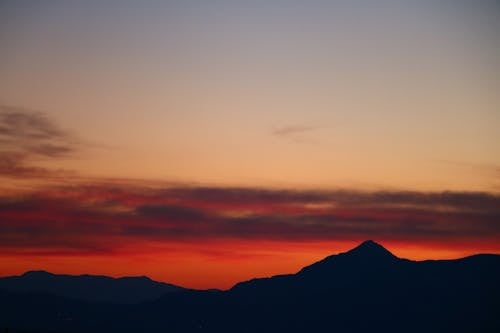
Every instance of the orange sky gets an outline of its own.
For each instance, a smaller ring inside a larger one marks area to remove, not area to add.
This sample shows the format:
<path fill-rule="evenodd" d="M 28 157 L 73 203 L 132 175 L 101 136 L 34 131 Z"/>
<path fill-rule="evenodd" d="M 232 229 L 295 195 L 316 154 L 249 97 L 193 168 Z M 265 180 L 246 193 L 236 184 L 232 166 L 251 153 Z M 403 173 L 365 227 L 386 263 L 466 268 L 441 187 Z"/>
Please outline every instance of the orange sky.
<path fill-rule="evenodd" d="M 267 277 L 272 275 L 294 273 L 304 267 L 329 255 L 347 251 L 357 245 L 358 241 L 305 242 L 233 241 L 219 241 L 201 245 L 181 243 L 169 244 L 169 249 L 158 248 L 153 251 L 137 252 L 137 247 L 144 248 L 152 244 L 137 243 L 134 248 L 119 254 L 89 255 L 68 255 L 64 254 L 50 255 L 0 255 L 1 268 L 0 275 L 19 275 L 27 271 L 40 269 L 63 274 L 94 274 L 118 277 L 125 276 L 142 276 L 146 273 L 150 278 L 186 287 L 204 289 L 211 288 L 228 289 L 236 283 L 258 277 Z M 499 247 L 495 242 L 488 244 L 483 243 L 475 244 L 417 244 L 389 241 L 381 243 L 397 256 L 416 260 L 433 259 L 452 259 L 467 256 L 478 252 L 487 253 L 499 253 Z"/>
<path fill-rule="evenodd" d="M 278 1 L 251 3 L 240 1 L 195 2 L 187 4 L 173 2 L 125 5 L 117 2 L 86 1 L 80 4 L 48 0 L 42 5 L 24 5 L 5 0 L 1 6 L 0 105 L 42 112 L 70 134 L 76 149 L 72 153 L 37 157 L 37 164 L 51 168 L 75 171 L 85 175 L 249 186 L 382 188 L 433 191 L 499 191 L 500 98 L 498 94 L 498 23 L 495 5 L 429 3 L 397 4 L 387 1 L 374 5 L 355 3 L 293 2 L 283 8 Z"/>

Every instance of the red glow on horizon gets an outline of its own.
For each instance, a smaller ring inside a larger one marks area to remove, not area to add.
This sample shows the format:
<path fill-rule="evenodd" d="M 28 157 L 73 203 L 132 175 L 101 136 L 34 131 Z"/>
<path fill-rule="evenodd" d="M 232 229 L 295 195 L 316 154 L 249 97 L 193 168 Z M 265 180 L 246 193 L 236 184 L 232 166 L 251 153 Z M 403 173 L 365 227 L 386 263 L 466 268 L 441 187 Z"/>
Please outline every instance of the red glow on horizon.
<path fill-rule="evenodd" d="M 416 260 L 457 258 L 478 253 L 500 253 L 497 227 L 492 224 L 492 219 L 498 216 L 500 197 L 485 193 L 423 193 L 419 192 L 297 191 L 244 188 L 207 188 L 185 187 L 159 189 L 143 187 L 92 184 L 77 187 L 63 186 L 21 195 L 3 195 L 0 208 L 0 275 L 21 274 L 29 270 L 46 270 L 54 273 L 107 275 L 116 277 L 146 275 L 153 279 L 191 288 L 213 288 L 226 289 L 238 282 L 253 278 L 292 273 L 329 255 L 350 250 L 366 239 L 374 239 L 399 257 Z"/>
<path fill-rule="evenodd" d="M 274 242 L 258 241 L 252 242 L 223 240 L 216 242 L 206 242 L 202 244 L 186 243 L 171 244 L 168 248 L 159 244 L 135 244 L 121 253 L 111 254 L 75 254 L 53 253 L 49 255 L 23 254 L 11 255 L 3 253 L 0 257 L 0 275 L 5 276 L 21 274 L 29 270 L 44 270 L 59 274 L 85 274 L 106 275 L 116 277 L 145 275 L 155 280 L 190 288 L 201 289 L 215 288 L 228 289 L 236 283 L 258 277 L 267 277 L 279 274 L 295 273 L 303 267 L 311 264 L 329 255 L 347 251 L 359 244 L 359 241 L 307 242 Z M 388 241 L 380 243 L 390 251 L 399 257 L 415 260 L 436 259 L 454 259 L 478 253 L 500 252 L 499 244 L 466 244 L 462 243 L 445 245 L 410 243 Z M 134 251 L 133 247 L 145 249 L 141 252 Z"/>

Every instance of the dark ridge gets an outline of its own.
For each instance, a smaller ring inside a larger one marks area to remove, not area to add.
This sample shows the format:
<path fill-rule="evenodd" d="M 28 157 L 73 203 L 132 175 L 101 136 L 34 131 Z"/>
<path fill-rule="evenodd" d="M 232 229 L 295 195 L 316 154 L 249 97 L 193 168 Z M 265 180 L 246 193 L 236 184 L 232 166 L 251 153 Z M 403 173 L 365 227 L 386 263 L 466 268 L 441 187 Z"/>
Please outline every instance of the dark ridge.
<path fill-rule="evenodd" d="M 20 276 L 30 277 L 45 276 L 54 276 L 55 274 L 42 270 L 30 270 L 32 271 L 27 271 Z"/>
<path fill-rule="evenodd" d="M 28 271 L 20 276 L 15 276 L 0 278 L 0 289 L 13 292 L 38 293 L 47 293 L 59 296 L 80 300 L 94 302 L 106 302 L 120 304 L 131 304 L 154 300 L 159 298 L 163 295 L 169 293 L 183 291 L 187 289 L 175 285 L 152 280 L 148 277 L 144 276 L 115 278 L 106 276 L 84 274 L 80 275 L 55 274 L 41 270 Z"/>

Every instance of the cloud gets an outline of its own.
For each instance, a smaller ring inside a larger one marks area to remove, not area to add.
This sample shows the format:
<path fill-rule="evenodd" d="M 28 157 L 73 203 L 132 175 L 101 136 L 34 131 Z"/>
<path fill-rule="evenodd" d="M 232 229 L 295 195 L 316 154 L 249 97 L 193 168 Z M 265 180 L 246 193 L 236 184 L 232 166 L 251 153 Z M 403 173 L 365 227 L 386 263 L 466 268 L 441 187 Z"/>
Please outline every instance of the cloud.
<path fill-rule="evenodd" d="M 75 150 L 76 142 L 74 137 L 54 124 L 47 116 L 40 112 L 20 108 L 5 106 L 0 106 L 0 142 L 8 148 L 47 157 L 55 157 L 66 156 Z"/>
<path fill-rule="evenodd" d="M 20 177 L 24 178 L 39 177 L 43 177 L 47 176 L 51 174 L 48 170 L 43 168 L 31 166 L 26 165 L 25 162 L 27 158 L 25 154 L 18 153 L 4 152 L 0 152 L 0 176 Z"/>
<path fill-rule="evenodd" d="M 306 132 L 315 130 L 317 128 L 309 126 L 291 125 L 293 126 L 286 126 L 277 128 L 272 131 L 272 134 L 276 136 L 292 136 Z"/>
<path fill-rule="evenodd" d="M 261 203 L 265 202 L 280 203 L 315 201 L 322 201 L 330 198 L 330 193 L 323 191 L 299 191 L 291 190 L 269 189 L 263 188 L 227 187 L 174 187 L 164 191 L 165 194 L 174 195 L 181 198 L 218 202 L 227 202 L 232 204 L 245 203 Z"/>
<path fill-rule="evenodd" d="M 287 126 L 279 127 L 273 129 L 271 132 L 271 135 L 282 140 L 286 140 L 293 143 L 298 144 L 303 144 L 317 146 L 322 146 L 326 148 L 327 144 L 316 137 L 312 135 L 312 132 L 318 130 L 318 127 L 301 125 L 291 125 Z"/>
<path fill-rule="evenodd" d="M 178 221 L 189 221 L 205 219 L 206 217 L 203 211 L 193 208 L 179 206 L 169 205 L 144 205 L 136 208 L 136 212 L 141 215 L 148 218 L 163 219 Z"/>
<path fill-rule="evenodd" d="M 168 244 L 179 242 L 201 242 L 216 239 L 290 241 L 321 241 L 375 239 L 422 242 L 431 240 L 436 242 L 463 241 L 494 243 L 500 236 L 500 196 L 481 192 L 416 192 L 404 191 L 382 192 L 363 192 L 351 190 L 333 191 L 309 191 L 244 188 L 202 187 L 177 187 L 158 189 L 121 186 L 118 190 L 115 186 L 94 184 L 86 186 L 53 188 L 24 197 L 6 196 L 0 198 L 0 247 L 3 251 L 24 253 L 26 249 L 43 252 L 114 252 L 131 244 L 157 242 Z"/>
<path fill-rule="evenodd" d="M 41 177 L 54 176 L 61 171 L 57 170 L 51 170 L 44 168 L 35 166 L 35 160 L 46 159 L 56 159 L 68 157 L 72 155 L 79 150 L 81 145 L 73 135 L 59 127 L 44 114 L 40 112 L 9 106 L 0 106 L 0 156 L 2 161 L 0 163 L 0 176 L 9 177 L 18 177 L 22 178 L 31 177 Z"/>
<path fill-rule="evenodd" d="M 233 187 L 228 188 L 220 187 L 175 187 L 165 191 L 165 195 L 169 194 L 187 200 L 227 204 L 235 206 L 257 204 L 318 204 L 329 203 L 344 207 L 381 207 L 385 206 L 398 207 L 432 207 L 436 209 L 481 210 L 499 209 L 499 195 L 483 192 L 453 192 L 449 191 L 439 192 L 393 191 L 371 191 L 373 192 L 350 190 L 282 190 L 276 189 Z"/>
<path fill-rule="evenodd" d="M 462 161 L 447 160 L 439 159 L 435 161 L 437 162 L 447 164 L 479 174 L 490 182 L 490 189 L 494 191 L 500 191 L 500 165 L 491 163 L 492 164 L 482 163 L 474 163 Z"/>

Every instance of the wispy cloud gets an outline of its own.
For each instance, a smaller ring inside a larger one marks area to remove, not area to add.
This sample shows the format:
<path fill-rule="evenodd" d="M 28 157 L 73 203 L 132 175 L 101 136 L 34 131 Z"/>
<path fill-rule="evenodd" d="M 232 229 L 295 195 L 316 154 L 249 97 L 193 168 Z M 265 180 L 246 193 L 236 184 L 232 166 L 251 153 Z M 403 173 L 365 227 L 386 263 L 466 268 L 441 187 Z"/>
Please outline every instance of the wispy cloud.
<path fill-rule="evenodd" d="M 17 152 L 10 152 L 0 151 L 0 176 L 29 178 L 36 177 L 44 177 L 48 176 L 52 173 L 45 168 L 28 165 L 26 162 L 27 158 L 26 154 L 24 154 Z"/>
<path fill-rule="evenodd" d="M 0 151 L 1 160 L 0 165 L 0 176 L 9 177 L 45 177 L 59 171 L 51 170 L 36 166 L 34 160 L 45 159 L 55 159 L 68 157 L 72 155 L 80 149 L 81 144 L 74 135 L 62 129 L 53 122 L 48 116 L 41 112 L 10 106 L 0 106 L 0 142 L 1 146 Z"/>
<path fill-rule="evenodd" d="M 494 191 L 500 191 L 500 165 L 498 164 L 477 163 L 471 162 L 451 160 L 437 159 L 436 162 L 445 164 L 453 166 L 473 172 L 482 175 L 485 179 L 489 179 L 490 185 L 490 189 Z"/>
<path fill-rule="evenodd" d="M 278 136 L 286 137 L 293 136 L 307 132 L 313 131 L 317 128 L 311 126 L 291 125 L 293 126 L 289 126 L 279 127 L 273 130 L 272 133 L 273 135 Z"/>

